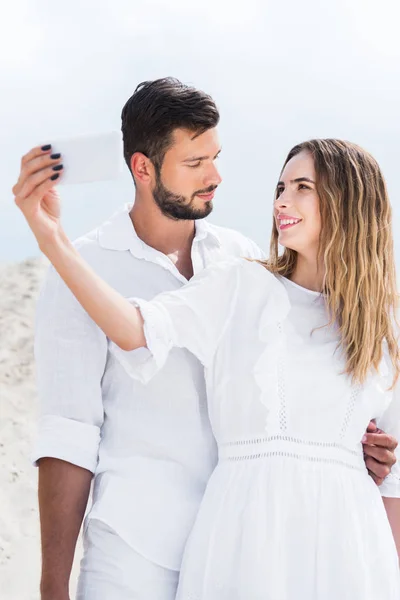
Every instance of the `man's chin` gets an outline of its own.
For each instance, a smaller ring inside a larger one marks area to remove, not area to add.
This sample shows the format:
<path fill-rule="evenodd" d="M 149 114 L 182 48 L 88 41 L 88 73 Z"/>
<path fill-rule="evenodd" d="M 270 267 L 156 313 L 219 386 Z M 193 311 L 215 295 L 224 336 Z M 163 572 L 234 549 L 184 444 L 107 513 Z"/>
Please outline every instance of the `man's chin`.
<path fill-rule="evenodd" d="M 206 218 L 213 210 L 213 206 L 212 202 L 206 202 L 208 203 L 203 203 L 199 206 L 187 205 L 185 206 L 177 204 L 161 205 L 158 202 L 158 205 L 164 215 L 175 220 L 197 220 Z"/>
<path fill-rule="evenodd" d="M 213 203 L 210 201 L 200 208 L 193 209 L 193 218 L 194 220 L 206 218 L 212 212 L 213 208 Z"/>

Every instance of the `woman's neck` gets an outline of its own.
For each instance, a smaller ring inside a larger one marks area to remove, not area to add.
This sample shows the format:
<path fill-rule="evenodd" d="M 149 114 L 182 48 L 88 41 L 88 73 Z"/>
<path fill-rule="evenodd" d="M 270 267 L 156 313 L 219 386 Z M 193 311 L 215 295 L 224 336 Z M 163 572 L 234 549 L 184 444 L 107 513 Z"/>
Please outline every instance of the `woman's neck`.
<path fill-rule="evenodd" d="M 319 263 L 315 257 L 311 258 L 298 254 L 296 266 L 292 275 L 290 276 L 290 280 L 300 286 L 313 291 L 322 292 L 325 271 L 323 265 Z"/>

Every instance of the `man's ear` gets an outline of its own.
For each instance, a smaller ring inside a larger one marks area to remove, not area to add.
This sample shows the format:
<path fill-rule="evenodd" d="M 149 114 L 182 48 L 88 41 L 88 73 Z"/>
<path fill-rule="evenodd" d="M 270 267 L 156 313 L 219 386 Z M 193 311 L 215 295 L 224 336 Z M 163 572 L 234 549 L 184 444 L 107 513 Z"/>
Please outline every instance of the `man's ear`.
<path fill-rule="evenodd" d="M 139 152 L 137 152 L 132 155 L 130 163 L 131 171 L 136 182 L 146 184 L 150 182 L 154 175 L 154 167 L 151 160 L 143 154 Z"/>

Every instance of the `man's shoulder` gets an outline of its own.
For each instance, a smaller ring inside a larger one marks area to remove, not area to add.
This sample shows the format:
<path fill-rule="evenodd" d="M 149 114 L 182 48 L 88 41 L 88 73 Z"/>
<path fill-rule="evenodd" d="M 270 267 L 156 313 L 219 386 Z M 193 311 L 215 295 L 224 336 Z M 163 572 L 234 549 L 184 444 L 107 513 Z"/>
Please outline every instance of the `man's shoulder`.
<path fill-rule="evenodd" d="M 75 248 L 90 267 L 109 283 L 118 287 L 123 279 L 119 273 L 126 270 L 127 266 L 134 264 L 132 260 L 132 255 L 129 254 L 129 261 L 127 261 L 127 253 L 114 250 L 127 249 L 129 247 L 122 246 L 121 223 L 117 212 L 113 216 L 88 232 L 80 236 L 72 242 Z M 57 272 L 52 265 L 49 265 L 46 278 L 42 287 L 43 293 L 49 293 L 49 289 L 66 290 L 66 287 Z"/>
<path fill-rule="evenodd" d="M 131 224 L 129 218 L 129 211 L 124 207 L 118 210 L 106 220 L 93 229 L 74 240 L 73 244 L 76 249 L 91 266 L 95 266 L 98 261 L 102 262 L 107 255 L 107 259 L 117 258 L 122 254 L 113 250 L 125 250 L 129 249 L 129 244 L 126 240 L 128 235 L 131 236 Z"/>
<path fill-rule="evenodd" d="M 91 256 L 96 256 L 102 254 L 105 250 L 100 243 L 99 238 L 102 226 L 103 225 L 99 225 L 99 226 L 84 234 L 79 237 L 73 241 L 73 245 L 78 252 L 88 260 Z"/>
<path fill-rule="evenodd" d="M 255 242 L 237 230 L 212 224 L 208 222 L 208 226 L 213 233 L 219 239 L 223 252 L 229 255 L 238 256 L 243 256 L 251 258 L 264 258 L 265 254 Z"/>

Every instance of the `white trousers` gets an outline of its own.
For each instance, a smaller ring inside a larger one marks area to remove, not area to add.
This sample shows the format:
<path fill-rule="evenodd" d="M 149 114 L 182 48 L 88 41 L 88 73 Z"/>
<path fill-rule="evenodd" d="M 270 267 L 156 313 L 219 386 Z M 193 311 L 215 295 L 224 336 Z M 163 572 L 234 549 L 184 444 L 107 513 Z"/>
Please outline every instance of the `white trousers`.
<path fill-rule="evenodd" d="M 116 532 L 99 520 L 90 519 L 84 535 L 84 555 L 82 560 L 76 600 L 175 600 L 178 583 L 179 573 L 162 567 L 146 559 L 135 551 L 118 536 Z"/>

